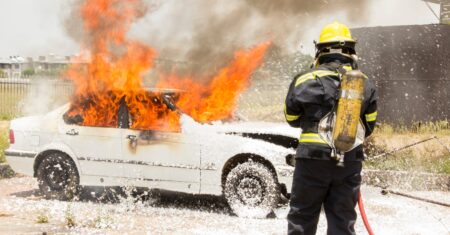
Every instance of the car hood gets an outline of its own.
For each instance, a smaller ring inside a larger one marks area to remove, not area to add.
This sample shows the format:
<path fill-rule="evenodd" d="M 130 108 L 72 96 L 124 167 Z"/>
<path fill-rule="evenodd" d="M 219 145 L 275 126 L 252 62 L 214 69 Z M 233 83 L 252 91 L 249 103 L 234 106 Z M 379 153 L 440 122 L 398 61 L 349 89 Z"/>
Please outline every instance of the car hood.
<path fill-rule="evenodd" d="M 262 122 L 238 122 L 234 123 L 213 124 L 213 128 L 218 132 L 223 133 L 245 133 L 262 134 L 277 135 L 295 138 L 298 138 L 300 130 L 295 128 L 290 127 L 289 125 L 284 123 Z"/>
<path fill-rule="evenodd" d="M 293 149 L 297 148 L 298 142 L 298 138 L 300 130 L 291 127 L 284 123 L 258 122 L 237 122 L 235 123 L 217 123 L 212 125 L 216 132 L 231 135 L 235 135 L 243 137 L 267 142 L 287 148 Z"/>

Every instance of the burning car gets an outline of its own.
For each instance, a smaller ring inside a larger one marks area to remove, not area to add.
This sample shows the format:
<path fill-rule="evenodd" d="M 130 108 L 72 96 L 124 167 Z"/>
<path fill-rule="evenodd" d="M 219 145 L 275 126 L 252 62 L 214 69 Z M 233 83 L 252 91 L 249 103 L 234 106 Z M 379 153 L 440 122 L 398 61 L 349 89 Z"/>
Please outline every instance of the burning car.
<path fill-rule="evenodd" d="M 45 115 L 19 118 L 11 121 L 10 138 L 10 146 L 5 152 L 8 162 L 16 172 L 36 177 L 43 195 L 49 199 L 72 200 L 82 186 L 127 186 L 162 189 L 197 194 L 224 195 L 231 208 L 239 216 L 265 216 L 278 204 L 281 197 L 289 197 L 293 168 L 288 162 L 296 150 L 298 131 L 285 125 L 273 123 L 261 123 L 239 122 L 201 124 L 175 108 L 176 93 L 167 91 L 157 92 L 149 92 L 152 102 L 169 108 L 176 118 L 171 123 L 177 122 L 174 128 L 152 128 L 140 129 L 133 123 L 135 119 L 126 104 L 126 98 L 116 98 L 120 104 L 113 119 L 117 121 L 107 123 L 102 126 L 88 126 L 81 115 L 75 115 L 69 103 Z M 173 115 L 164 115 L 164 111 L 155 115 L 161 119 L 173 118 Z M 162 119 L 159 124 L 169 122 Z"/>

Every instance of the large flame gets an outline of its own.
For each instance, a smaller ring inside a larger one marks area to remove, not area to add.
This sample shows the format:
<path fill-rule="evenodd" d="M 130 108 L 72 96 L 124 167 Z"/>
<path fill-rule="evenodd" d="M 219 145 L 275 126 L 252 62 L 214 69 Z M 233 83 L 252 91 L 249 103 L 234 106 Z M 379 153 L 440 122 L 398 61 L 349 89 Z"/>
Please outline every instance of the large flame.
<path fill-rule="evenodd" d="M 188 114 L 198 121 L 203 122 L 220 120 L 225 119 L 230 117 L 235 109 L 240 94 L 248 88 L 250 76 L 255 69 L 259 67 L 262 62 L 265 53 L 270 43 L 266 42 L 258 45 L 250 50 L 244 50 L 236 52 L 234 59 L 230 65 L 222 69 L 211 79 L 209 84 L 201 84 L 194 81 L 199 80 L 191 77 L 185 77 L 181 78 L 174 75 L 168 76 L 161 80 L 157 87 L 171 87 L 187 91 L 182 93 L 176 105 L 184 112 Z"/>
<path fill-rule="evenodd" d="M 119 122 L 118 110 L 125 104 L 128 110 L 130 127 L 136 129 L 175 131 L 180 130 L 178 113 L 169 109 L 159 97 L 157 93 L 145 90 L 142 80 L 142 74 L 151 69 L 156 53 L 154 49 L 139 42 L 128 39 L 126 35 L 131 25 L 142 13 L 142 2 L 138 0 L 86 0 L 80 8 L 83 19 L 86 38 L 84 48 L 90 58 L 90 63 L 86 65 L 72 65 L 67 72 L 67 76 L 74 81 L 75 93 L 71 100 L 71 106 L 67 116 L 72 117 L 80 117 L 81 125 L 112 127 L 116 127 Z M 214 76 L 209 84 L 198 83 L 191 77 L 166 76 L 158 83 L 158 87 L 175 88 L 184 90 L 177 103 L 181 110 L 189 114 L 195 119 L 202 122 L 224 119 L 230 117 L 235 108 L 238 97 L 248 86 L 251 73 L 260 65 L 269 43 L 263 43 L 250 50 L 236 52 L 234 60 L 229 66 L 222 69 Z"/>

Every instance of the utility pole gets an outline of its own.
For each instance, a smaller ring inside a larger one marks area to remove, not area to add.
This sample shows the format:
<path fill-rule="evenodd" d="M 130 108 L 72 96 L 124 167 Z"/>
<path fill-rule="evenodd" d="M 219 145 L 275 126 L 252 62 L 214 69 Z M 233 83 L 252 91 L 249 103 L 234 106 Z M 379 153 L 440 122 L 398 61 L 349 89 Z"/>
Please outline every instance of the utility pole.
<path fill-rule="evenodd" d="M 450 25 L 450 0 L 423 0 L 428 6 L 433 13 L 434 14 L 437 16 L 432 9 L 428 4 L 429 3 L 431 3 L 440 4 L 440 17 L 439 15 L 440 24 L 445 24 Z"/>
<path fill-rule="evenodd" d="M 440 22 L 442 24 L 449 24 L 450 26 L 450 1 L 446 1 L 445 3 L 443 2 L 441 3 L 440 18 L 441 19 Z"/>

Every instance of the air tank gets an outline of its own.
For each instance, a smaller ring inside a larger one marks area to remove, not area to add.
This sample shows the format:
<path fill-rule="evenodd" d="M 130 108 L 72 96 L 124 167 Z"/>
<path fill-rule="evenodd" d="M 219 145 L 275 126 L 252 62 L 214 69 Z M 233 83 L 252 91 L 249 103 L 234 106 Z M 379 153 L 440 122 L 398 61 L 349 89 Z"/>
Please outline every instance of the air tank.
<path fill-rule="evenodd" d="M 336 115 L 336 120 L 333 132 L 333 138 L 334 146 L 339 153 L 344 153 L 352 149 L 355 142 L 360 116 L 361 108 L 364 96 L 364 90 L 366 77 L 360 70 L 351 70 L 342 75 L 340 91 Z"/>

